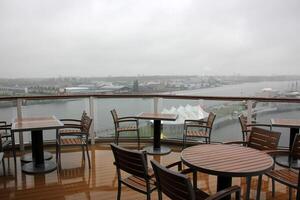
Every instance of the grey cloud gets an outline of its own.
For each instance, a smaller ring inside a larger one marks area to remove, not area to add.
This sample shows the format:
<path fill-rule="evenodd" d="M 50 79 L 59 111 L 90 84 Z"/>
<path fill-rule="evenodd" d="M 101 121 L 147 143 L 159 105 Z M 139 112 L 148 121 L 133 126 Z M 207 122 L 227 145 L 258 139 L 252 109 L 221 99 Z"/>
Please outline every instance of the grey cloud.
<path fill-rule="evenodd" d="M 300 31 L 299 0 L 268 0 L 264 1 L 254 0 L 241 1 L 237 0 L 222 1 L 174 0 L 158 1 L 123 0 L 116 1 L 92 0 L 88 1 L 54 0 L 39 1 L 35 0 L 20 1 L 14 0 L 1 0 L 0 5 L 0 66 L 6 77 L 94 76 L 121 75 L 133 75 L 142 74 L 147 75 L 166 74 L 175 75 L 179 74 L 196 75 L 208 74 L 229 75 L 238 73 L 247 75 L 274 74 L 300 74 L 298 54 L 300 47 L 299 35 Z"/>

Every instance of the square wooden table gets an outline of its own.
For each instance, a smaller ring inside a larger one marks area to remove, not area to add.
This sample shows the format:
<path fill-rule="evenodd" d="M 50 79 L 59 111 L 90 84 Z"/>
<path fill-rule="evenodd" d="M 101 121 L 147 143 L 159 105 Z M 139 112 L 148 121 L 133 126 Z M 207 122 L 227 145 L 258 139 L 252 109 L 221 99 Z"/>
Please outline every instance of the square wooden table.
<path fill-rule="evenodd" d="M 300 133 L 299 132 L 300 124 L 300 119 L 271 119 L 271 123 L 272 127 L 281 127 L 290 128 L 290 135 L 289 144 L 289 148 L 291 151 L 296 134 Z M 291 163 L 291 167 L 298 168 L 300 167 L 300 164 L 298 164 L 298 160 L 296 159 L 292 159 L 291 157 L 283 156 L 277 156 L 276 159 L 276 163 L 277 163 L 282 166 L 289 167 Z"/>
<path fill-rule="evenodd" d="M 50 117 L 37 117 L 17 119 L 13 120 L 11 131 L 13 132 L 31 131 L 32 151 L 32 162 L 27 163 L 22 166 L 22 171 L 28 173 L 34 174 L 39 173 L 45 173 L 50 172 L 56 169 L 56 163 L 49 161 L 44 161 L 43 134 L 43 130 L 55 129 L 57 130 L 65 125 L 54 116 Z"/>
<path fill-rule="evenodd" d="M 144 112 L 135 117 L 138 119 L 153 120 L 154 120 L 154 131 L 153 146 L 149 146 L 144 148 L 144 150 L 146 150 L 148 154 L 155 155 L 163 155 L 167 154 L 171 152 L 171 150 L 170 148 L 165 146 L 161 146 L 161 122 L 162 120 L 167 121 L 174 121 L 177 119 L 178 115 L 174 114 L 153 113 L 144 113 Z"/>

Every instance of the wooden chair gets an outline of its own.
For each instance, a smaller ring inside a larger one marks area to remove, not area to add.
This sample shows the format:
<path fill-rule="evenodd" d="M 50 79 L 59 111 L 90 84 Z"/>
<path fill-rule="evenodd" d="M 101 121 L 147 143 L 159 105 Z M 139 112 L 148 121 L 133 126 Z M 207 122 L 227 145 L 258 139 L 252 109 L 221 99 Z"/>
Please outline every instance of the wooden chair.
<path fill-rule="evenodd" d="M 133 117 L 119 117 L 115 109 L 114 108 L 111 112 L 113 118 L 115 129 L 115 142 L 118 146 L 119 135 L 124 132 L 137 132 L 138 145 L 138 149 L 140 149 L 140 142 L 139 127 L 139 123 L 137 119 Z M 125 124 L 121 126 L 120 124 Z"/>
<path fill-rule="evenodd" d="M 183 149 L 185 146 L 187 137 L 200 138 L 204 138 L 206 143 L 210 143 L 211 141 L 211 133 L 216 114 L 212 112 L 210 112 L 208 117 L 207 120 L 199 119 L 201 120 L 190 120 L 188 119 L 184 121 L 184 125 L 183 144 Z"/>
<path fill-rule="evenodd" d="M 92 123 L 92 119 L 88 116 L 87 115 L 85 111 L 84 111 L 82 115 L 82 116 L 81 120 L 71 119 L 62 119 L 60 120 L 64 122 L 64 127 L 58 130 L 57 135 L 56 148 L 57 146 L 56 157 L 59 163 L 59 166 L 61 166 L 61 147 L 66 146 L 78 146 L 82 147 L 82 151 L 83 157 L 85 160 L 84 148 L 85 146 L 88 159 L 89 168 L 91 168 L 89 153 L 88 147 L 89 139 L 89 133 L 90 127 Z"/>
<path fill-rule="evenodd" d="M 216 200 L 221 199 L 235 193 L 235 198 L 239 200 L 240 198 L 240 187 L 236 186 L 233 186 L 218 192 L 211 196 L 195 187 L 193 188 L 188 176 L 184 175 L 168 169 L 160 164 L 154 160 L 151 160 L 152 167 L 156 178 L 156 182 L 158 191 L 158 200 L 162 200 L 162 192 L 171 199 L 174 200 L 184 200 L 182 199 L 189 200 Z"/>
<path fill-rule="evenodd" d="M 244 146 L 250 147 L 255 149 L 263 151 L 276 150 L 278 145 L 281 133 L 279 132 L 272 131 L 256 127 L 252 127 L 249 137 L 248 141 L 239 141 L 227 142 L 224 144 L 241 144 Z"/>
<path fill-rule="evenodd" d="M 265 151 L 267 154 L 269 151 L 273 151 L 276 150 L 278 145 L 281 133 L 268 130 L 256 127 L 252 127 L 248 141 L 240 141 L 228 142 L 224 144 L 241 144 L 244 146 L 250 147 L 258 150 Z M 259 176 L 257 190 L 257 195 L 256 199 L 260 199 L 260 194 L 261 186 L 262 176 Z M 247 183 L 247 197 L 249 194 L 251 183 L 251 177 L 250 177 L 246 179 Z"/>
<path fill-rule="evenodd" d="M 240 115 L 239 116 L 239 121 L 241 126 L 242 136 L 243 137 L 243 141 L 247 141 L 248 137 L 249 137 L 249 133 L 251 132 L 252 127 L 269 127 L 270 131 L 271 130 L 271 126 L 270 124 L 256 123 L 256 121 L 251 121 L 250 125 L 248 122 L 247 116 L 246 116 L 242 114 Z"/>
<path fill-rule="evenodd" d="M 155 181 L 153 172 L 151 168 L 148 168 L 147 157 L 146 151 L 129 150 L 121 147 L 115 144 L 111 144 L 111 148 L 113 152 L 115 160 L 114 164 L 117 170 L 118 184 L 118 188 L 117 199 L 120 200 L 121 196 L 121 188 L 122 184 L 123 184 L 134 190 L 144 194 L 147 196 L 147 200 L 150 200 L 151 191 L 152 193 L 156 188 Z M 168 168 L 178 166 L 178 170 L 181 170 L 182 168 L 181 162 L 176 162 L 167 166 Z M 125 172 L 129 175 L 126 176 L 122 175 L 121 171 Z M 185 171 L 188 172 L 188 170 Z"/>
<path fill-rule="evenodd" d="M 3 151 L 7 149 L 11 146 L 11 148 L 10 148 L 13 153 L 13 156 L 16 163 L 16 154 L 15 143 L 14 134 L 10 132 L 11 126 L 11 124 L 7 124 L 7 122 L 5 121 L 0 121 L 0 151 Z"/>
<path fill-rule="evenodd" d="M 277 169 L 274 167 L 275 168 L 271 171 L 266 173 L 268 177 L 272 178 L 272 195 L 274 198 L 275 194 L 275 181 L 276 181 L 289 187 L 289 199 L 292 199 L 292 188 L 296 189 L 297 190 L 296 197 L 297 200 L 300 200 L 300 169 L 286 168 L 288 167 Z M 300 135 L 298 134 L 297 134 L 294 141 L 291 151 L 287 150 L 280 150 L 269 152 L 269 154 L 275 157 L 276 156 L 281 156 L 285 155 L 286 156 L 291 156 L 291 158 L 296 159 L 300 159 Z"/>

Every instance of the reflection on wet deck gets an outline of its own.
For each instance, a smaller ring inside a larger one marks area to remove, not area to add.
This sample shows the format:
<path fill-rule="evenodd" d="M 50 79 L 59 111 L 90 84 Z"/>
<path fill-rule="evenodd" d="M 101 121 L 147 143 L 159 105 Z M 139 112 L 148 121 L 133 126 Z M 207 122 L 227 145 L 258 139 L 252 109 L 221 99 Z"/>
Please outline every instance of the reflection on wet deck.
<path fill-rule="evenodd" d="M 83 162 L 81 149 L 72 149 L 72 151 L 63 151 L 62 156 L 62 170 L 56 171 L 43 175 L 28 175 L 21 172 L 20 156 L 17 159 L 16 169 L 12 158 L 8 161 L 5 157 L 6 171 L 6 176 L 3 176 L 2 166 L 0 172 L 0 200 L 13 199 L 20 199 L 24 200 L 28 199 L 47 199 L 51 200 L 68 199 L 79 199 L 86 200 L 116 199 L 117 185 L 117 178 L 115 168 L 113 164 L 113 156 L 111 151 L 107 145 L 102 145 L 98 144 L 90 147 L 90 151 L 92 168 L 88 169 L 88 164 Z M 282 185 L 277 183 L 275 198 L 271 197 L 271 180 L 264 176 L 263 178 L 261 199 L 288 199 L 288 188 Z M 201 173 L 198 173 L 198 187 L 212 194 L 216 192 L 216 177 Z M 159 160 L 163 164 L 167 164 L 180 159 L 180 153 L 171 152 L 171 154 L 163 156 L 158 156 L 154 157 L 149 155 L 148 160 L 153 159 Z M 122 190 L 122 199 L 134 200 L 139 199 L 147 199 L 144 195 L 134 191 L 124 186 Z M 242 185 L 242 193 L 246 190 L 246 180 L 243 178 L 233 178 L 233 184 Z M 251 199 L 253 199 L 256 193 L 257 177 L 252 179 Z M 157 199 L 157 192 L 151 194 L 151 199 Z M 54 148 L 50 148 L 49 151 L 53 153 Z"/>

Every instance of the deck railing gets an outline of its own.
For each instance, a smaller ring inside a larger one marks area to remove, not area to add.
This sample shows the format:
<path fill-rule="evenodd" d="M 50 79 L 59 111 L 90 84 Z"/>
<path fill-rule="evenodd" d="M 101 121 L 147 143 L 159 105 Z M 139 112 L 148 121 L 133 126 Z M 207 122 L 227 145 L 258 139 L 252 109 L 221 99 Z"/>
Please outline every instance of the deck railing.
<path fill-rule="evenodd" d="M 161 111 L 162 107 L 161 105 L 163 101 L 171 101 L 170 106 L 173 101 L 181 101 L 195 102 L 199 105 L 199 101 L 222 102 L 234 104 L 233 102 L 246 104 L 247 110 L 242 110 L 249 116 L 253 115 L 252 103 L 256 102 L 267 103 L 276 103 L 287 104 L 287 107 L 294 107 L 291 105 L 296 105 L 296 109 L 300 108 L 300 99 L 296 98 L 276 98 L 254 97 L 228 96 L 198 96 L 154 94 L 116 94 L 112 95 L 100 94 L 73 94 L 71 95 L 41 96 L 14 96 L 0 97 L 0 102 L 9 102 L 12 110 L 11 118 L 20 118 L 23 116 L 31 116 L 30 111 L 25 107 L 32 102 L 46 103 L 51 104 L 52 101 L 61 100 L 83 100 L 83 105 L 79 104 L 80 106 L 76 108 L 72 108 L 76 110 L 76 113 L 81 113 L 83 108 L 88 111 L 90 116 L 95 119 L 91 129 L 91 143 L 94 144 L 96 139 L 96 133 L 100 131 L 95 127 L 101 127 L 101 121 L 102 117 L 98 115 L 100 109 L 103 102 L 107 105 L 109 105 L 107 109 L 114 108 L 118 108 L 118 102 L 114 102 L 113 100 L 123 101 L 138 100 L 142 99 L 147 101 L 145 105 L 141 105 L 141 110 L 151 112 L 157 112 Z M 24 149 L 24 138 L 22 132 L 18 136 L 21 150 Z M 133 107 L 129 108 L 129 112 L 135 113 L 139 110 L 135 108 L 135 102 Z M 109 114 L 108 109 L 99 114 L 104 116 Z M 0 115 L 0 119 L 5 118 L 9 118 L 2 113 Z M 63 116 L 63 109 L 70 110 L 71 108 L 59 108 Z M 213 106 L 208 108 L 208 109 L 212 109 Z M 175 103 L 179 106 L 179 102 Z M 39 109 L 35 112 L 39 113 Z M 111 126 L 113 126 L 112 121 L 111 122 Z"/>

